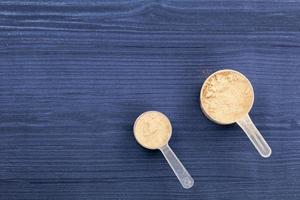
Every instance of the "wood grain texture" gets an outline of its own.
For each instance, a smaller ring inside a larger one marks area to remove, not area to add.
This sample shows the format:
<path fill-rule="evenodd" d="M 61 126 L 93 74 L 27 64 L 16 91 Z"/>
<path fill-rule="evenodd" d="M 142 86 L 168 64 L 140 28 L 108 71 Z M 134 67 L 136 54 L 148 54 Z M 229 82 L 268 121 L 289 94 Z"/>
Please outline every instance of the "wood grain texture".
<path fill-rule="evenodd" d="M 1 0 L 0 8 L 0 200 L 26 199 L 31 200 L 54 199 L 72 200 L 105 199 L 140 199 L 159 200 L 163 199 L 248 200 L 266 199 L 271 200 L 300 200 L 300 79 L 300 1 L 218 1 L 212 0 L 170 1 L 98 1 L 94 0 L 10 1 Z M 223 68 L 236 69 L 247 75 L 253 84 L 256 97 L 251 116 L 273 149 L 273 156 L 268 159 L 261 158 L 238 126 L 219 126 L 207 120 L 200 110 L 198 101 L 201 84 L 210 73 Z M 190 190 L 183 190 L 160 152 L 144 150 L 134 141 L 131 125 L 140 113 L 148 110 L 158 110 L 168 115 L 173 125 L 173 134 L 170 144 L 195 180 L 195 186 Z"/>

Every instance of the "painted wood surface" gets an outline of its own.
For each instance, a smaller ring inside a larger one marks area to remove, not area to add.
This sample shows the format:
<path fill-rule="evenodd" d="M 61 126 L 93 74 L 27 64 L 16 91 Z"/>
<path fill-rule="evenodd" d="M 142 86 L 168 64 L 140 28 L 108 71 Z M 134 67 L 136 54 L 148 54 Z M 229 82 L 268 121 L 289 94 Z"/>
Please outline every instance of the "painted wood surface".
<path fill-rule="evenodd" d="M 266 199 L 271 200 L 300 200 L 300 192 L 300 7 L 300 1 L 217 1 L 213 0 L 169 1 L 100 1 L 92 0 L 12 1 L 2 0 L 0 4 L 0 200 L 22 199 L 35 200 L 48 199 L 79 200 L 96 199 L 136 199 L 159 200 L 163 199 L 248 200 Z M 250 115 L 273 149 L 273 156 L 268 159 L 262 159 L 237 125 L 221 126 L 210 122 L 201 112 L 199 105 L 199 91 L 204 80 L 210 73 L 223 68 L 237 69 L 249 77 L 255 89 L 255 103 Z M 173 134 L 170 145 L 195 179 L 195 186 L 189 190 L 183 190 L 160 152 L 144 150 L 135 142 L 132 132 L 133 122 L 140 113 L 148 110 L 159 110 L 169 116 L 173 125 Z"/>

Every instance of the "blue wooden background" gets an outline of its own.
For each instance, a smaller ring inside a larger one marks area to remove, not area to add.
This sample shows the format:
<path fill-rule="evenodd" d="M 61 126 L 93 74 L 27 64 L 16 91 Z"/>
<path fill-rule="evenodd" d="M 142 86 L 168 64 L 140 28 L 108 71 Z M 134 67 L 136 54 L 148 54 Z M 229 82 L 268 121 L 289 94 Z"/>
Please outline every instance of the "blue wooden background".
<path fill-rule="evenodd" d="M 24 199 L 31 200 L 56 199 L 68 200 L 107 199 L 139 199 L 160 200 L 164 199 L 247 200 L 300 200 L 300 195 L 300 36 L 300 2 L 291 0 L 283 1 L 251 1 L 247 0 L 229 1 L 218 0 L 164 1 L 103 1 L 89 0 L 15 1 L 0 0 L 0 200 Z M 261 158 L 238 125 L 222 126 L 210 122 L 201 112 L 199 106 L 199 91 L 204 80 L 210 73 L 223 68 L 236 69 L 247 75 L 253 84 L 256 97 L 251 116 L 273 149 L 273 156 L 268 159 Z M 158 110 L 168 115 L 173 125 L 173 134 L 170 144 L 196 181 L 194 187 L 188 191 L 182 188 L 160 152 L 145 150 L 135 142 L 132 132 L 133 122 L 140 113 L 148 110 Z"/>

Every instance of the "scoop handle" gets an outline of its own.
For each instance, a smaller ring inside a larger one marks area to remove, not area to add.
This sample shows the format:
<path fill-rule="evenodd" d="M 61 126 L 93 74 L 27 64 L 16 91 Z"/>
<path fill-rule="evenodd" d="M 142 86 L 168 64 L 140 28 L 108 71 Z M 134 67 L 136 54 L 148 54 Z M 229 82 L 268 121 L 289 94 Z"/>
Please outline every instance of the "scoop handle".
<path fill-rule="evenodd" d="M 160 149 L 164 156 L 167 161 L 175 174 L 183 187 L 186 189 L 188 189 L 192 187 L 194 183 L 194 180 L 185 168 L 172 150 L 169 146 L 168 144 L 160 148 Z"/>
<path fill-rule="evenodd" d="M 270 156 L 272 152 L 271 148 L 269 146 L 261 134 L 252 121 L 248 114 L 247 115 L 247 116 L 237 122 L 238 124 L 244 131 L 262 157 L 266 158 Z"/>

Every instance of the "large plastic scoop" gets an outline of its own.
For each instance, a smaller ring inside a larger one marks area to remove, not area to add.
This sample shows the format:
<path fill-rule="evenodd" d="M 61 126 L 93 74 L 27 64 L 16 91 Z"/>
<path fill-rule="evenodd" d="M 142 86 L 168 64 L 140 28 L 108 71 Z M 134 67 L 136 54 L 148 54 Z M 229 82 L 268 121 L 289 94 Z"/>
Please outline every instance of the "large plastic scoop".
<path fill-rule="evenodd" d="M 149 111 L 141 114 L 136 120 L 134 124 L 133 132 L 136 139 L 139 144 L 144 147 L 152 150 L 159 149 L 163 154 L 165 158 L 174 172 L 181 184 L 186 190 L 192 187 L 194 183 L 193 179 L 177 157 L 168 144 L 172 134 L 172 127 L 170 122 L 168 118 L 163 114 L 157 111 Z"/>
<path fill-rule="evenodd" d="M 226 124 L 237 123 L 244 131 L 255 147 L 262 157 L 269 157 L 272 153 L 271 149 L 259 131 L 255 126 L 248 114 L 253 106 L 254 100 L 254 93 L 253 88 L 250 82 L 244 75 L 239 72 L 233 70 L 225 69 L 216 72 L 209 76 L 204 83 L 201 90 L 200 95 L 201 108 L 205 115 L 211 120 L 219 124 Z"/>

